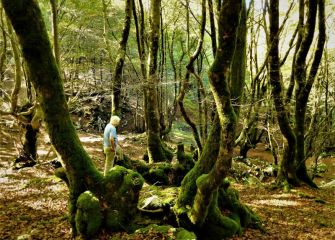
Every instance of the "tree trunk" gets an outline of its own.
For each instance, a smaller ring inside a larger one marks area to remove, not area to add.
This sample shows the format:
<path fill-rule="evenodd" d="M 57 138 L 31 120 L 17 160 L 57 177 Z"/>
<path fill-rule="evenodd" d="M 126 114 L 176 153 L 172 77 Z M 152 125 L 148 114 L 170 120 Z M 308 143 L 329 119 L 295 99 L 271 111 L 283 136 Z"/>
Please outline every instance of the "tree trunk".
<path fill-rule="evenodd" d="M 81 144 L 70 117 L 61 79 L 52 51 L 41 12 L 35 0 L 1 0 L 4 8 L 16 32 L 28 67 L 32 82 L 36 90 L 47 127 L 51 142 L 61 157 L 69 184 L 70 200 L 70 217 L 74 235 L 78 231 L 86 238 L 90 238 L 99 231 L 103 217 L 107 228 L 112 231 L 123 229 L 131 224 L 132 216 L 136 214 L 138 197 L 143 181 L 140 175 L 124 168 L 118 167 L 110 171 L 105 178 L 96 168 Z"/>
<path fill-rule="evenodd" d="M 282 133 L 287 141 L 285 144 L 284 152 L 277 180 L 279 184 L 280 183 L 286 180 L 290 183 L 295 184 L 299 184 L 296 176 L 295 167 L 294 160 L 295 162 L 296 141 L 296 137 L 291 127 L 287 111 L 285 107 L 284 100 L 282 96 L 282 87 L 280 79 L 280 71 L 279 52 L 278 48 L 279 42 L 279 0 L 271 0 L 269 14 L 270 12 L 270 42 L 271 42 L 269 54 L 270 54 L 269 64 L 270 78 L 270 83 L 272 87 L 272 92 L 275 106 L 277 114 L 278 123 Z"/>
<path fill-rule="evenodd" d="M 130 30 L 132 11 L 132 5 L 134 0 L 126 0 L 125 5 L 125 17 L 121 40 L 119 44 L 118 57 L 117 55 L 116 63 L 113 75 L 112 84 L 112 109 L 111 111 L 113 115 L 116 115 L 121 116 L 121 108 L 120 104 L 121 94 L 121 87 L 123 68 L 125 58 L 126 50 L 127 43 Z"/>
<path fill-rule="evenodd" d="M 305 25 L 304 33 L 300 49 L 299 49 L 295 63 L 294 74 L 297 86 L 296 90 L 295 117 L 295 132 L 297 139 L 296 161 L 297 165 L 297 176 L 302 181 L 313 187 L 318 187 L 311 179 L 307 173 L 307 170 L 305 162 L 305 117 L 309 95 L 312 87 L 321 61 L 325 40 L 325 13 L 324 0 L 312 0 L 308 2 L 308 10 L 307 21 Z M 313 60 L 308 77 L 306 71 L 306 58 L 313 40 L 315 28 L 317 8 L 318 10 L 318 24 L 319 33 L 317 47 L 314 53 Z"/>
<path fill-rule="evenodd" d="M 165 161 L 169 160 L 166 151 L 160 138 L 160 122 L 158 109 L 157 92 L 157 86 L 159 82 L 157 70 L 157 59 L 159 43 L 160 27 L 161 0 L 151 0 L 150 3 L 150 33 L 149 58 L 146 91 L 147 133 L 147 142 L 149 162 L 151 163 L 161 161 Z"/>

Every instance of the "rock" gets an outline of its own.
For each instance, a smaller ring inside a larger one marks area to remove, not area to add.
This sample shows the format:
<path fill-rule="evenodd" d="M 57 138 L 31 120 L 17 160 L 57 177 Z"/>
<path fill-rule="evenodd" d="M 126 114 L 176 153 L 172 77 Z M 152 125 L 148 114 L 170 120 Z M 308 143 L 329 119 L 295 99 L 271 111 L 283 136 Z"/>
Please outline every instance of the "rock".
<path fill-rule="evenodd" d="M 32 236 L 29 234 L 24 234 L 19 236 L 18 235 L 17 240 L 32 240 Z"/>
<path fill-rule="evenodd" d="M 335 179 L 333 180 L 332 181 L 325 184 L 320 187 L 322 188 L 334 188 L 335 186 Z"/>
<path fill-rule="evenodd" d="M 154 195 L 150 197 L 148 197 L 148 198 L 144 200 L 143 205 L 141 208 L 144 209 L 148 209 L 152 210 L 162 208 L 163 204 L 162 205 L 162 201 L 158 196 Z"/>

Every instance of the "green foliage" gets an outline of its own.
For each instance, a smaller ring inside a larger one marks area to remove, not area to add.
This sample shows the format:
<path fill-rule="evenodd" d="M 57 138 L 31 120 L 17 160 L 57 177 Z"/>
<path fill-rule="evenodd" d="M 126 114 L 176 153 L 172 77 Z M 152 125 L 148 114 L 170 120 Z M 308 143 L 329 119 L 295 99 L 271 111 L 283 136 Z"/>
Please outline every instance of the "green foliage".
<path fill-rule="evenodd" d="M 123 221 L 125 220 L 121 218 L 123 217 L 121 216 L 119 211 L 112 209 L 107 209 L 106 217 L 105 222 L 107 229 L 114 231 L 118 231 L 123 230 L 122 224 L 122 220 Z"/>
<path fill-rule="evenodd" d="M 99 201 L 91 192 L 87 191 L 80 195 L 77 201 L 77 210 L 75 218 L 76 226 L 77 229 L 82 236 L 86 238 L 89 238 L 95 235 L 96 235 L 100 228 L 102 221 L 102 215 Z"/>

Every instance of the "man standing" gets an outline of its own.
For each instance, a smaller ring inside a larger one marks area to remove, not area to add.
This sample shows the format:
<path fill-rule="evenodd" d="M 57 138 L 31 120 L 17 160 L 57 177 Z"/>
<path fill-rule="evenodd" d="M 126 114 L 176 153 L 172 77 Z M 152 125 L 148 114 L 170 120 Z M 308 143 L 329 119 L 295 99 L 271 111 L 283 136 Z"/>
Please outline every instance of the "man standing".
<path fill-rule="evenodd" d="M 118 138 L 116 128 L 120 123 L 120 118 L 117 116 L 113 115 L 112 117 L 111 115 L 110 123 L 107 124 L 104 130 L 104 136 L 103 140 L 104 146 L 104 152 L 106 156 L 105 163 L 104 171 L 104 175 L 105 177 L 107 173 L 113 166 L 116 152 L 120 152 L 121 150 L 118 144 Z"/>

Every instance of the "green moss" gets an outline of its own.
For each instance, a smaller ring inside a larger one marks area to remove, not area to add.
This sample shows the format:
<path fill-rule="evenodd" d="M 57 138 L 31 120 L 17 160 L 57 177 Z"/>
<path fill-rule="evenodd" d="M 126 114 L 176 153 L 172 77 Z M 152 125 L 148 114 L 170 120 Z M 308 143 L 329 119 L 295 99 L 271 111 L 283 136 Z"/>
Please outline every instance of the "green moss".
<path fill-rule="evenodd" d="M 239 234 L 243 231 L 239 222 L 239 216 L 231 213 L 231 217 L 225 216 L 222 214 L 217 202 L 218 198 L 218 194 L 214 194 L 213 200 L 209 210 L 207 219 L 204 224 L 199 233 L 203 239 L 218 240 L 224 239 L 232 236 L 236 234 Z"/>
<path fill-rule="evenodd" d="M 144 182 L 143 177 L 138 173 L 120 166 L 116 166 L 110 170 L 105 179 L 106 187 L 104 198 L 106 200 L 108 207 L 105 209 L 106 213 L 105 225 L 109 231 L 129 230 L 132 226 L 132 221 L 134 217 L 137 213 L 137 205 L 140 191 Z"/>
<path fill-rule="evenodd" d="M 221 187 L 219 191 L 218 200 L 218 205 L 220 209 L 226 209 L 230 211 L 231 213 L 230 217 L 231 217 L 240 223 L 242 227 L 246 227 L 251 224 L 255 224 L 256 226 L 259 224 L 259 220 L 258 216 L 254 214 L 252 210 L 245 205 L 241 203 L 240 204 L 238 191 L 236 189 L 230 188 L 224 189 L 226 188 Z"/>
<path fill-rule="evenodd" d="M 80 195 L 77 201 L 77 210 L 75 218 L 76 227 L 78 232 L 85 238 L 89 238 L 95 235 L 96 235 L 100 228 L 102 221 L 102 215 L 99 201 L 91 192 L 87 191 Z"/>
<path fill-rule="evenodd" d="M 172 151 L 166 146 L 163 147 L 164 151 L 166 157 L 169 162 L 171 161 L 174 155 Z"/>
<path fill-rule="evenodd" d="M 164 236 L 169 237 L 166 239 L 172 239 L 170 240 L 174 239 L 172 238 L 173 234 L 176 230 L 175 228 L 169 225 L 162 225 L 152 224 L 148 226 L 147 227 L 136 230 L 136 233 L 145 234 L 154 233 L 159 234 L 159 233 L 163 235 Z"/>
<path fill-rule="evenodd" d="M 123 230 L 122 226 L 124 221 L 124 217 L 121 215 L 119 211 L 112 209 L 108 209 L 106 213 L 105 222 L 106 227 L 108 231 L 112 231 L 113 232 Z"/>
<path fill-rule="evenodd" d="M 182 151 L 178 151 L 177 154 L 177 159 L 180 164 L 184 167 L 186 171 L 188 171 L 193 168 L 194 164 L 195 164 L 193 160 L 193 157 L 191 155 L 187 154 L 186 153 Z"/>
<path fill-rule="evenodd" d="M 130 190 L 136 192 L 140 191 L 144 182 L 144 180 L 142 176 L 139 173 L 135 172 L 128 172 L 128 174 L 124 176 L 121 187 L 120 188 L 118 191 L 120 193 L 126 193 L 130 191 Z"/>
<path fill-rule="evenodd" d="M 183 228 L 178 228 L 175 234 L 175 239 L 178 240 L 193 240 L 197 239 L 197 235 L 196 237 L 195 233 L 188 231 Z"/>
<path fill-rule="evenodd" d="M 209 186 L 209 176 L 208 174 L 204 174 L 202 175 L 201 176 L 197 178 L 196 183 L 198 189 L 200 188 L 204 196 L 205 195 L 209 194 L 210 189 L 205 186 Z"/>

